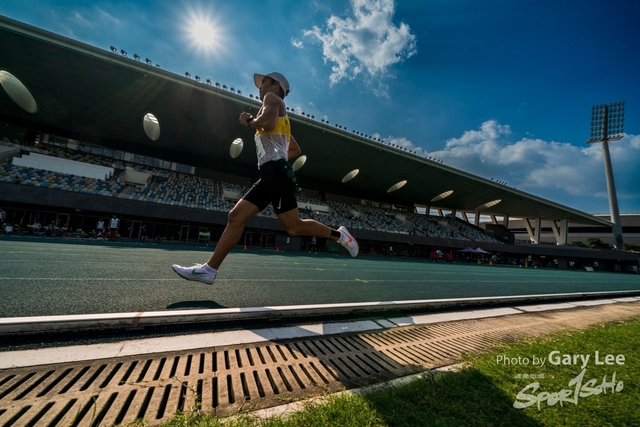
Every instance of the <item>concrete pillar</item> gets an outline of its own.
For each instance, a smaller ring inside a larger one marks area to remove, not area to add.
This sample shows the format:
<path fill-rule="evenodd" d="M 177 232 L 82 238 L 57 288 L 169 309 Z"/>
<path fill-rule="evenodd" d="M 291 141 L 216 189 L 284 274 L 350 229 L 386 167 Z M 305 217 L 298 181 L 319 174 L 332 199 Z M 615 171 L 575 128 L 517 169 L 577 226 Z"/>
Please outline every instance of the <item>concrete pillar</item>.
<path fill-rule="evenodd" d="M 535 221 L 533 227 L 528 218 L 523 218 L 523 222 L 528 233 L 531 241 L 535 244 L 540 244 L 541 222 L 541 218 L 535 218 L 534 221 Z"/>
<path fill-rule="evenodd" d="M 541 222 L 542 222 L 541 218 L 536 218 L 535 221 L 535 241 L 538 245 L 540 243 L 541 229 Z"/>
<path fill-rule="evenodd" d="M 568 242 L 568 219 L 562 219 L 559 223 L 554 220 L 551 221 L 551 225 L 556 241 L 556 245 L 566 245 Z"/>
<path fill-rule="evenodd" d="M 618 208 L 618 204 L 615 186 L 608 144 L 606 139 L 602 144 L 604 156 L 606 179 L 609 199 L 613 236 L 615 250 L 624 250 L 624 243 L 620 217 Z"/>

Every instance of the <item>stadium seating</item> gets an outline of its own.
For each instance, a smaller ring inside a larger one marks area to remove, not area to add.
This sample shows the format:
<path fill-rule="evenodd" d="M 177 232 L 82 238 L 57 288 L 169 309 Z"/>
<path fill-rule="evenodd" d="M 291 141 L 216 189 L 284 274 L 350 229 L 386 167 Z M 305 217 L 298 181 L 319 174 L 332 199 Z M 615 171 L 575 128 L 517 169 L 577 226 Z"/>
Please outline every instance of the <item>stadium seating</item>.
<path fill-rule="evenodd" d="M 448 218 L 447 223 L 450 227 L 454 229 L 460 234 L 464 236 L 469 240 L 478 242 L 491 243 L 505 243 L 488 235 L 461 220 Z"/>
<path fill-rule="evenodd" d="M 6 138 L 0 140 L 0 145 L 15 147 L 27 152 L 32 152 L 80 162 L 121 169 L 128 167 L 138 171 L 151 170 L 154 175 L 166 177 L 167 171 L 156 168 L 149 168 L 139 164 L 124 161 L 112 158 L 103 157 L 92 154 L 55 146 L 41 144 L 37 147 L 25 146 L 13 143 Z"/>
<path fill-rule="evenodd" d="M 112 181 L 108 181 L 92 178 L 83 177 L 38 169 L 34 169 L 23 166 L 17 166 L 4 163 L 0 165 L 0 181 L 45 188 L 63 190 L 112 197 L 124 186 L 120 183 Z"/>
<path fill-rule="evenodd" d="M 139 201 L 223 212 L 229 212 L 237 201 L 224 198 L 224 193 L 245 194 L 250 187 L 231 183 L 218 182 L 188 174 L 159 169 L 60 147 L 41 144 L 37 147 L 24 147 L 3 137 L 0 144 L 46 155 L 119 169 L 132 168 L 138 171 L 150 171 L 153 177 L 151 184 L 145 187 L 129 187 L 114 180 L 108 181 L 13 165 L 8 163 L 0 163 L 0 182 L 10 182 L 24 185 L 84 193 Z M 332 228 L 337 228 L 342 225 L 352 229 L 408 234 L 438 238 L 491 243 L 503 243 L 461 220 L 412 213 L 402 214 L 370 206 L 352 205 L 336 202 L 326 202 L 309 196 L 298 196 L 301 219 L 315 219 Z M 258 215 L 269 218 L 278 218 L 271 205 Z M 321 212 L 317 207 L 326 208 L 327 212 Z M 316 206 L 305 210 L 305 206 Z"/>
<path fill-rule="evenodd" d="M 230 192 L 244 194 L 249 188 L 248 186 L 244 186 L 237 184 L 227 183 L 223 183 L 223 189 Z"/>

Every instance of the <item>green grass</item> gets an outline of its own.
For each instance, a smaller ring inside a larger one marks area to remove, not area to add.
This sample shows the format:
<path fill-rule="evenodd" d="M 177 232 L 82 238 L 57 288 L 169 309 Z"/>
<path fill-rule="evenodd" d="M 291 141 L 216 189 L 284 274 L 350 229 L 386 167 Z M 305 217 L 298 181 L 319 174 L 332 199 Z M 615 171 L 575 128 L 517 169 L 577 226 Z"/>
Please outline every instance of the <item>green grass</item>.
<path fill-rule="evenodd" d="M 248 413 L 225 419 L 196 413 L 179 414 L 164 425 L 165 427 L 190 426 L 204 427 L 223 426 L 229 427 L 322 426 L 431 426 L 435 427 L 456 426 L 640 426 L 639 386 L 640 376 L 640 319 L 631 322 L 596 326 L 587 330 L 558 333 L 546 337 L 493 348 L 489 353 L 467 356 L 463 370 L 434 376 L 425 375 L 407 384 L 395 387 L 381 386 L 368 393 L 360 395 L 343 394 L 329 396 L 326 403 L 311 402 L 305 404 L 305 409 L 286 417 L 275 417 L 264 420 L 253 419 Z M 608 388 L 605 393 L 578 398 L 577 404 L 565 402 L 549 406 L 546 401 L 520 410 L 513 407 L 517 394 L 530 383 L 539 382 L 540 387 L 535 393 L 529 389 L 528 394 L 537 395 L 543 392 L 558 392 L 563 389 L 576 389 L 568 383 L 582 372 L 580 360 L 578 365 L 553 365 L 547 360 L 544 365 L 504 364 L 500 356 L 511 358 L 546 358 L 553 351 L 573 355 L 590 355 L 582 384 L 584 388 L 591 379 L 599 385 L 605 375 L 608 382 L 616 372 L 616 383 L 622 382 L 623 388 L 615 393 Z M 599 361 L 603 361 L 606 354 L 625 355 L 624 365 L 595 365 L 595 351 L 600 353 Z"/>
<path fill-rule="evenodd" d="M 499 348 L 490 354 L 475 357 L 469 360 L 474 368 L 481 372 L 498 388 L 514 399 L 525 386 L 536 381 L 540 383 L 540 389 L 533 393 L 530 389 L 529 394 L 538 394 L 542 392 L 558 392 L 563 389 L 575 390 L 575 386 L 569 386 L 569 382 L 582 372 L 582 362 L 577 360 L 578 364 L 553 365 L 547 360 L 544 366 L 505 365 L 497 362 L 497 357 L 504 354 L 508 357 L 549 357 L 550 352 L 557 351 L 561 354 L 576 355 L 591 355 L 585 367 L 585 374 L 581 385 L 589 387 L 588 381 L 593 379 L 594 386 L 600 385 L 606 375 L 606 382 L 611 382 L 614 372 L 616 384 L 622 382 L 622 388 L 618 393 L 607 386 L 605 393 L 578 398 L 577 404 L 569 403 L 549 405 L 549 401 L 542 402 L 539 410 L 536 404 L 521 410 L 525 415 L 543 425 L 592 426 L 640 426 L 640 407 L 638 403 L 640 392 L 638 381 L 640 377 L 640 350 L 637 345 L 640 340 L 640 319 L 629 323 L 613 325 L 602 325 L 582 331 L 558 333 L 546 338 Z M 599 362 L 603 362 L 607 354 L 624 356 L 624 364 L 596 365 L 595 352 L 599 352 Z M 519 374 L 532 374 L 545 377 L 535 379 L 515 378 Z"/>

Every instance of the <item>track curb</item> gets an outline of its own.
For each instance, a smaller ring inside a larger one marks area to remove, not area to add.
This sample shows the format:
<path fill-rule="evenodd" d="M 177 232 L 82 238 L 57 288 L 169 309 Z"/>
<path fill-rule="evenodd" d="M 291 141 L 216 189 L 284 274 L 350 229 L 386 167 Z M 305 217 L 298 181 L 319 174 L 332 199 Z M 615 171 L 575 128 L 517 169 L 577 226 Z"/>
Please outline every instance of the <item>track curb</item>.
<path fill-rule="evenodd" d="M 609 298 L 620 298 L 640 296 L 640 290 L 610 291 L 486 297 L 434 299 L 418 300 L 306 305 L 192 310 L 91 314 L 0 318 L 0 335 L 13 335 L 55 332 L 67 332 L 114 329 L 129 329 L 196 324 L 203 323 L 231 324 L 243 321 L 309 321 L 310 319 L 330 316 L 369 315 L 374 316 L 392 312 L 408 311 L 412 312 L 421 311 L 426 312 L 445 309 L 487 308 L 500 306 L 505 307 L 524 304 L 564 302 Z"/>

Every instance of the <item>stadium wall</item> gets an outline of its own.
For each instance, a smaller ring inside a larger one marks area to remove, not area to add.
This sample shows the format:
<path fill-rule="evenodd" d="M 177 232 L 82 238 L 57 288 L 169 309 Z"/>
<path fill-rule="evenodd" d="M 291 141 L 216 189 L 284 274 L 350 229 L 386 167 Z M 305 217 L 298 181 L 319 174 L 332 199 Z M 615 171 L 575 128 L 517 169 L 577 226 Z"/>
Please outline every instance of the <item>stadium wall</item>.
<path fill-rule="evenodd" d="M 0 202 L 4 203 L 21 204 L 23 209 L 62 210 L 80 210 L 87 215 L 96 214 L 107 217 L 116 214 L 122 219 L 129 217 L 172 222 L 176 224 L 189 224 L 223 228 L 227 221 L 227 213 L 125 199 L 26 186 L 18 184 L 0 182 Z M 597 260 L 628 265 L 638 265 L 640 254 L 629 252 L 598 250 L 567 246 L 545 245 L 511 245 L 484 243 L 464 240 L 445 239 L 404 234 L 354 229 L 352 234 L 361 242 L 376 242 L 397 248 L 415 246 L 427 250 L 438 249 L 455 251 L 468 246 L 479 247 L 494 253 L 502 253 L 515 258 L 525 258 L 530 255 L 537 259 L 549 261 L 555 257 L 563 260 L 574 259 L 586 262 Z M 272 218 L 254 217 L 246 223 L 246 230 L 259 230 L 276 233 L 275 245 L 284 249 L 287 235 L 278 220 Z M 297 247 L 301 238 L 291 238 L 291 247 Z M 327 242 L 327 246 L 332 246 L 334 242 Z"/>
<path fill-rule="evenodd" d="M 17 184 L 0 182 L 0 201 L 30 205 L 40 206 L 44 209 L 58 208 L 71 209 L 79 209 L 84 212 L 91 212 L 106 216 L 115 214 L 119 216 L 130 216 L 172 221 L 179 223 L 198 223 L 224 227 L 227 222 L 228 213 L 140 201 L 111 197 L 34 187 Z M 274 219 L 261 217 L 254 217 L 247 222 L 245 227 L 284 233 L 284 229 L 278 221 Z"/>

